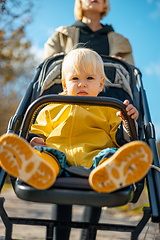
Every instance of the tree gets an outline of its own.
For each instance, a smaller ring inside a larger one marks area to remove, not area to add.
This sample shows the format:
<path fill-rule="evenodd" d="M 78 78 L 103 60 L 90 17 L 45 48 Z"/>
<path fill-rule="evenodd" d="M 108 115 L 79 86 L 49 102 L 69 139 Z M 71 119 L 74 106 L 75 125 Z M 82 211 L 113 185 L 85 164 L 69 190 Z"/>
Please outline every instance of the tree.
<path fill-rule="evenodd" d="M 32 44 L 27 38 L 25 32 L 26 27 L 30 24 L 33 18 L 33 14 L 35 1 L 33 0 L 0 0 L 0 23 L 1 21 L 0 30 L 0 116 L 1 114 L 0 123 L 0 135 L 6 132 L 7 125 L 10 117 L 14 114 L 16 108 L 21 97 L 24 93 L 23 89 L 26 89 L 27 86 L 34 73 L 33 72 L 37 64 L 31 51 Z"/>
<path fill-rule="evenodd" d="M 31 22 L 32 18 L 32 13 L 31 9 L 33 9 L 33 0 L 0 0 L 0 20 L 1 24 L 0 29 L 0 72 L 1 84 L 3 85 L 9 82 L 12 82 L 16 80 L 21 76 L 25 74 L 25 77 L 28 77 L 28 67 L 32 69 L 33 63 L 28 64 L 29 60 L 33 59 L 30 49 L 31 49 L 31 42 L 26 38 L 25 33 L 25 29 L 27 25 Z"/>

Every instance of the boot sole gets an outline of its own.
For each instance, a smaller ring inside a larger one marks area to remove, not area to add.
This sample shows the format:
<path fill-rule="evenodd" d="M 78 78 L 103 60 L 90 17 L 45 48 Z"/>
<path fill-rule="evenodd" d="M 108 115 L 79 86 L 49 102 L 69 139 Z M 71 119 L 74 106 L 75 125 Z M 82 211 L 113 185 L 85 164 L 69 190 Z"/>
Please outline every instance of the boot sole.
<path fill-rule="evenodd" d="M 54 169 L 51 165 L 38 155 L 34 149 L 29 145 L 27 141 L 22 138 L 21 138 L 14 134 L 8 134 L 0 137 L 0 163 L 2 167 L 6 172 L 15 177 L 18 178 L 32 186 L 39 189 L 46 189 L 50 187 L 55 182 L 56 178 L 56 174 Z"/>
<path fill-rule="evenodd" d="M 149 169 L 152 162 L 152 153 L 149 147 L 145 142 L 139 141 L 134 141 L 129 143 L 128 143 L 119 148 L 115 154 L 97 167 L 90 173 L 89 180 L 90 185 L 95 191 L 100 192 L 108 193 L 114 191 L 132 184 L 142 179 L 147 173 Z"/>

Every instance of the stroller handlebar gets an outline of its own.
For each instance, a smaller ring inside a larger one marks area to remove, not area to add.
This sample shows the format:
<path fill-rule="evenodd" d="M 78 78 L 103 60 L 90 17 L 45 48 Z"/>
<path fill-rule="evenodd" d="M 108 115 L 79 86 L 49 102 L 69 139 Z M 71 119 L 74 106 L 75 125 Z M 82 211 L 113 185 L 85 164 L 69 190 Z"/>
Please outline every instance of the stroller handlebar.
<path fill-rule="evenodd" d="M 54 103 L 62 103 L 84 105 L 94 105 L 101 106 L 112 107 L 118 110 L 119 111 L 121 111 L 125 119 L 127 128 L 131 137 L 131 140 L 137 140 L 138 138 L 136 129 L 135 122 L 131 117 L 127 115 L 126 108 L 122 101 L 118 100 L 114 98 L 106 97 L 94 97 L 68 96 L 64 95 L 50 94 L 51 95 L 46 95 L 41 97 L 37 99 L 33 102 L 31 104 L 28 108 L 26 112 L 22 123 L 20 132 L 20 136 L 26 138 L 28 134 L 29 130 L 38 111 L 49 104 Z"/>

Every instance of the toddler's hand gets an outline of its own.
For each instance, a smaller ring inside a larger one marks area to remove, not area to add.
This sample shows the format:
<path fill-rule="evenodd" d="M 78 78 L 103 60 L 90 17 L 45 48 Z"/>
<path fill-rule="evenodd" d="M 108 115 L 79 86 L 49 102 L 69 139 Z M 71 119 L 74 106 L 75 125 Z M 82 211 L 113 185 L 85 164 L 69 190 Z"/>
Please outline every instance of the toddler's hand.
<path fill-rule="evenodd" d="M 126 109 L 128 115 L 132 117 L 130 118 L 137 120 L 139 115 L 138 111 L 137 110 L 133 105 L 129 103 L 129 100 L 126 100 L 122 103 L 125 104 L 127 106 Z M 124 119 L 123 115 L 121 111 L 118 111 L 117 114 L 117 116 L 121 118 L 123 121 Z"/>
<path fill-rule="evenodd" d="M 37 146 L 42 146 L 47 147 L 47 146 L 42 138 L 36 137 L 35 137 L 31 139 L 30 144 L 32 147 Z"/>

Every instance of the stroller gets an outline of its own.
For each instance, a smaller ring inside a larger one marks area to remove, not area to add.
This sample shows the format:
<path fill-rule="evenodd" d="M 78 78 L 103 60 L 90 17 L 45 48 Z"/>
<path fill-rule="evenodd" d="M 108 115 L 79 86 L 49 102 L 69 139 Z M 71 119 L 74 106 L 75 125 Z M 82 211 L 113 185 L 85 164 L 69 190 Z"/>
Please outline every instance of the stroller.
<path fill-rule="evenodd" d="M 153 154 L 153 165 L 160 168 L 156 144 L 154 127 L 152 123 L 145 92 L 142 81 L 142 73 L 136 68 L 119 59 L 113 58 L 106 56 L 101 56 L 104 62 L 105 72 L 107 77 L 110 81 L 104 87 L 103 91 L 100 95 L 108 97 L 88 97 L 67 96 L 57 95 L 62 91 L 61 78 L 61 65 L 65 54 L 59 54 L 48 59 L 39 65 L 35 77 L 31 82 L 14 116 L 11 117 L 8 127 L 7 133 L 15 133 L 24 138 L 27 138 L 31 126 L 40 110 L 45 106 L 53 102 L 60 103 L 91 105 L 95 105 L 113 107 L 122 112 L 125 118 L 128 129 L 133 140 L 139 139 L 136 132 L 135 122 L 126 114 L 125 106 L 122 104 L 124 91 L 128 98 L 138 110 L 140 114 L 139 119 L 139 123 L 142 128 L 139 138 L 148 143 L 152 150 Z M 160 223 L 160 190 L 158 186 L 160 179 L 159 172 L 154 169 L 150 169 L 146 177 L 136 184 L 136 190 L 131 186 L 119 190 L 111 193 L 98 193 L 92 190 L 88 183 L 88 180 L 83 171 L 79 174 L 76 169 L 71 167 L 70 172 L 72 177 L 59 177 L 51 188 L 46 190 L 38 190 L 25 184 L 21 180 L 11 177 L 11 181 L 15 194 L 21 199 L 34 202 L 68 205 L 82 205 L 98 207 L 106 207 L 110 208 L 123 206 L 130 202 L 135 203 L 137 202 L 144 188 L 144 181 L 146 181 L 148 190 L 149 202 L 149 207 L 143 208 L 143 215 L 141 221 L 136 225 L 108 224 L 94 224 L 86 222 L 64 222 L 48 219 L 13 218 L 8 216 L 3 205 L 5 199 L 0 197 L 0 215 L 5 226 L 6 231 L 5 240 L 12 240 L 12 229 L 14 224 L 19 224 L 41 226 L 46 226 L 46 240 L 53 239 L 54 228 L 58 226 L 76 228 L 88 229 L 88 240 L 94 239 L 94 235 L 97 230 L 131 232 L 131 240 L 136 240 L 150 218 L 153 222 Z M 0 190 L 3 186 L 7 175 L 3 169 L 0 170 Z M 111 92 L 115 92 L 115 97 L 120 93 L 118 98 L 121 100 L 116 99 Z"/>

